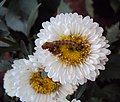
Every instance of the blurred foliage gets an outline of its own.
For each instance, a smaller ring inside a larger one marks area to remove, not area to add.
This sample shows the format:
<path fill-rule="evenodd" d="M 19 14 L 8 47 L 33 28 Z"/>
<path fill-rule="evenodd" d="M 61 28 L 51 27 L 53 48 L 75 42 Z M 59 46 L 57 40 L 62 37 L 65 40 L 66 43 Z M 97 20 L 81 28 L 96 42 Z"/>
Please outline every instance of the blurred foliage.
<path fill-rule="evenodd" d="M 34 50 L 34 41 L 36 37 L 36 35 L 42 27 L 41 24 L 52 16 L 54 16 L 58 13 L 63 12 L 63 13 L 68 12 L 75 12 L 74 10 L 70 9 L 69 4 L 72 0 L 61 0 L 61 4 L 59 0 L 6 0 L 0 0 L 0 102 L 20 102 L 18 98 L 15 97 L 11 98 L 5 94 L 3 87 L 3 78 L 4 74 L 7 70 L 11 69 L 11 65 L 14 59 L 18 58 L 23 58 L 27 57 L 28 54 L 32 54 Z M 66 97 L 70 100 L 73 98 L 81 99 L 82 102 L 120 102 L 120 48 L 120 0 L 77 0 L 71 3 L 73 3 L 79 1 L 84 1 L 81 3 L 85 2 L 85 8 L 82 13 L 85 15 L 89 15 L 93 17 L 95 21 L 97 21 L 105 30 L 104 34 L 107 38 L 108 39 L 110 44 L 111 44 L 110 49 L 113 53 L 109 56 L 109 60 L 105 67 L 106 67 L 106 70 L 99 72 L 101 73 L 99 77 L 97 78 L 95 82 L 89 82 L 81 86 L 79 86 L 78 90 L 71 96 Z M 45 72 L 42 76 L 46 76 Z M 7 46 L 2 43 L 5 43 L 9 46 Z M 78 6 L 78 8 L 77 12 L 80 8 Z M 80 11 L 79 14 L 81 14 Z"/>
<path fill-rule="evenodd" d="M 117 12 L 118 9 L 120 9 L 120 0 L 110 0 L 110 3 L 114 11 Z"/>
<path fill-rule="evenodd" d="M 6 0 L 4 0 L 0 2 L 0 7 L 2 7 Z"/>
<path fill-rule="evenodd" d="M 93 16 L 93 11 L 94 13 L 93 9 L 92 4 L 93 6 L 93 1 L 91 0 L 86 0 L 85 4 L 86 2 L 86 8 L 88 12 L 88 13 L 92 18 Z"/>
<path fill-rule="evenodd" d="M 17 0 L 12 0 L 9 5 L 8 8 L 8 12 L 5 17 L 6 22 L 8 26 L 9 27 L 15 31 L 19 31 L 22 32 L 27 35 L 28 34 L 28 30 L 29 30 L 35 21 L 36 17 L 37 19 L 38 14 L 39 13 L 35 11 L 38 10 L 35 8 L 39 5 L 38 4 L 36 0 L 21 0 L 15 1 Z M 33 23 L 29 23 L 32 22 L 33 22 Z"/>
<path fill-rule="evenodd" d="M 62 0 L 61 1 L 61 3 L 59 7 L 58 12 L 62 13 L 71 12 L 71 11 L 66 3 Z"/>
<path fill-rule="evenodd" d="M 116 24 L 112 26 L 109 28 L 107 28 L 107 31 L 108 33 L 106 37 L 107 37 L 108 40 L 109 38 L 109 42 L 110 44 L 115 41 L 119 39 L 120 34 L 119 23 L 116 23 Z"/>

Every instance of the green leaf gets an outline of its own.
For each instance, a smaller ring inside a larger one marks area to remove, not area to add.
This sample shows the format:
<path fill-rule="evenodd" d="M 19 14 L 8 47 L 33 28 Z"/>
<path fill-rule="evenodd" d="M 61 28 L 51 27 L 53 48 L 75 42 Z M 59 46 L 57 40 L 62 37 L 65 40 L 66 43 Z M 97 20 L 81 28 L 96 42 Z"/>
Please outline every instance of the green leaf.
<path fill-rule="evenodd" d="M 116 23 L 116 24 L 112 26 L 109 28 L 107 28 L 108 34 L 107 32 L 107 36 L 106 36 L 109 41 L 110 44 L 115 41 L 116 41 L 118 36 L 120 33 L 119 27 L 119 23 Z"/>
<path fill-rule="evenodd" d="M 10 45 L 9 44 L 2 41 L 0 41 L 0 47 L 9 47 Z"/>
<path fill-rule="evenodd" d="M 34 23 L 36 19 L 38 16 L 38 8 L 40 7 L 41 3 L 39 4 L 32 10 L 28 19 L 27 26 L 27 33 L 29 33 L 30 29 Z"/>
<path fill-rule="evenodd" d="M 78 99 L 79 99 L 86 89 L 87 85 L 87 83 L 82 86 L 79 86 L 76 92 L 75 98 Z"/>
<path fill-rule="evenodd" d="M 4 22 L 0 20 L 0 38 L 8 36 L 10 34 L 7 27 Z"/>
<path fill-rule="evenodd" d="M 8 8 L 8 12 L 5 17 L 6 22 L 8 26 L 9 27 L 15 31 L 20 31 L 26 34 L 27 33 L 26 28 L 26 22 L 24 18 L 20 16 L 22 16 L 21 12 L 22 13 L 20 10 L 18 4 L 19 6 L 18 1 L 14 0 L 12 0 L 9 5 Z"/>
<path fill-rule="evenodd" d="M 117 11 L 120 7 L 120 1 L 118 0 L 110 0 L 110 4 L 115 12 L 117 12 Z"/>
<path fill-rule="evenodd" d="M 27 46 L 26 46 L 24 41 L 22 40 L 21 39 L 20 44 L 21 48 L 23 53 L 27 56 L 29 53 L 27 49 Z"/>
<path fill-rule="evenodd" d="M 28 19 L 32 11 L 38 4 L 36 0 L 11 0 L 11 1 L 8 7 L 9 10 L 6 16 L 5 17 L 6 22 L 9 27 L 15 31 L 19 31 L 22 32 L 27 35 L 27 30 L 28 24 L 27 26 Z"/>
<path fill-rule="evenodd" d="M 1 41 L 10 45 L 17 45 L 16 42 L 12 42 L 11 40 L 5 38 L 1 38 L 0 41 Z"/>
<path fill-rule="evenodd" d="M 2 0 L 4 1 L 0 2 L 0 8 L 3 6 L 6 0 Z"/>
<path fill-rule="evenodd" d="M 33 43 L 29 42 L 31 43 L 28 43 L 29 54 L 31 54 L 32 56 L 34 48 L 34 47 Z"/>
<path fill-rule="evenodd" d="M 0 70 L 5 71 L 6 70 L 10 70 L 11 68 L 11 64 L 13 64 L 9 61 L 1 60 L 0 63 Z"/>
<path fill-rule="evenodd" d="M 3 7 L 1 7 L 0 10 L 0 18 L 4 17 L 7 12 L 7 8 Z"/>
<path fill-rule="evenodd" d="M 25 14 L 21 16 L 24 16 L 25 19 L 26 17 L 27 21 L 30 15 L 34 8 L 35 9 L 38 5 L 37 0 L 18 0 L 17 1 L 19 5 L 19 9 L 21 10 L 22 14 Z M 16 1 L 16 0 L 15 0 L 15 1 Z"/>
<path fill-rule="evenodd" d="M 91 0 L 86 0 L 86 8 L 88 12 L 88 13 L 92 18 L 93 16 L 93 5 L 92 7 L 93 1 Z"/>
<path fill-rule="evenodd" d="M 61 1 L 59 8 L 59 12 L 62 13 L 71 12 L 71 11 L 66 3 L 62 0 Z"/>

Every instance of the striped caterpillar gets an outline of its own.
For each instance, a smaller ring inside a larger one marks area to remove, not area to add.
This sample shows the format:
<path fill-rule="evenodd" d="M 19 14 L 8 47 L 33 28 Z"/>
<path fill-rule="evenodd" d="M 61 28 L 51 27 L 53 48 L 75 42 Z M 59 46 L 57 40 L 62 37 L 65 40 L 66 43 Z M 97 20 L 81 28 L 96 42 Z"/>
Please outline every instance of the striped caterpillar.
<path fill-rule="evenodd" d="M 43 49 L 47 49 L 55 55 L 59 54 L 60 53 L 59 48 L 60 45 L 70 45 L 74 47 L 77 51 L 81 50 L 82 47 L 81 44 L 77 44 L 75 41 L 67 40 L 56 40 L 58 41 L 49 42 L 45 42 L 42 46 Z"/>

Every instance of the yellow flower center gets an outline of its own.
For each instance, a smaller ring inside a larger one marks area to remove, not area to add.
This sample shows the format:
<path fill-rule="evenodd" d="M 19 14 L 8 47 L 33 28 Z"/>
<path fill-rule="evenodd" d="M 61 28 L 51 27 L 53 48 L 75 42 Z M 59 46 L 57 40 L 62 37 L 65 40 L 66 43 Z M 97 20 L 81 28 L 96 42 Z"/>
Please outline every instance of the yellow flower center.
<path fill-rule="evenodd" d="M 59 40 L 58 40 L 51 42 L 47 42 L 44 44 L 43 44 L 42 48 L 45 49 L 47 49 L 55 55 L 57 55 L 60 59 L 63 62 L 61 63 L 65 63 L 67 65 L 71 65 L 75 66 L 79 64 L 84 62 L 86 58 L 89 54 L 90 49 L 90 45 L 87 39 L 86 39 L 87 37 L 86 36 L 82 36 L 77 34 L 69 34 L 71 35 L 66 35 L 68 36 L 64 35 L 60 36 Z"/>
<path fill-rule="evenodd" d="M 79 63 L 83 63 L 83 62 L 86 58 L 87 57 L 90 50 L 90 45 L 86 39 L 86 36 L 81 36 L 77 34 L 75 35 L 70 35 L 66 36 L 64 35 L 59 38 L 62 40 L 69 40 L 67 41 L 71 40 L 69 41 L 74 42 L 81 48 L 78 50 L 77 51 L 75 44 L 73 45 L 74 44 L 70 44 L 60 45 L 59 48 L 61 56 L 60 54 L 59 56 L 60 60 L 64 63 L 68 65 L 73 65 L 75 66 L 79 64 Z"/>
<path fill-rule="evenodd" d="M 43 78 L 42 78 L 40 70 L 39 72 L 36 72 L 32 73 L 30 80 L 29 79 L 30 84 L 37 93 L 45 94 L 49 94 L 55 91 L 59 88 L 60 84 L 57 82 L 53 82 L 52 79 L 48 78 L 49 77 Z"/>

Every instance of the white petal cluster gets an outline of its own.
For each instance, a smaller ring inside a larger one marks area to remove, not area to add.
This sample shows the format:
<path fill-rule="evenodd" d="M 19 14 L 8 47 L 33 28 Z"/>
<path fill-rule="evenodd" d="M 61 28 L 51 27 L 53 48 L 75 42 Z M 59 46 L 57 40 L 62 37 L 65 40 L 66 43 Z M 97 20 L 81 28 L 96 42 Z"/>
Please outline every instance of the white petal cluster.
<path fill-rule="evenodd" d="M 93 81 L 95 81 L 96 78 L 99 74 L 99 69 L 102 70 L 106 69 L 105 68 L 104 66 L 105 64 L 108 60 L 107 55 L 111 54 L 110 53 L 110 50 L 106 49 L 109 47 L 108 40 L 103 36 L 102 35 L 103 31 L 102 27 L 99 27 L 99 24 L 95 22 L 93 22 L 93 19 L 88 16 L 87 16 L 83 18 L 82 15 L 78 15 L 77 13 L 71 14 L 73 13 L 65 13 L 67 14 L 63 14 L 57 15 L 54 19 L 54 17 L 51 18 L 49 23 L 48 21 L 43 23 L 43 27 L 38 34 L 38 40 L 37 38 L 35 42 L 36 46 L 35 48 L 36 52 L 36 56 L 45 56 L 43 57 L 42 58 L 42 64 L 47 67 L 45 67 L 45 71 L 48 72 L 48 76 L 54 80 L 55 81 L 59 81 L 63 84 L 70 83 L 75 84 L 80 83 L 81 85 L 87 82 L 87 79 Z M 59 37 L 63 35 L 68 35 L 71 34 L 79 34 L 82 36 L 86 36 L 88 41 L 90 44 L 90 50 L 89 54 L 85 60 L 84 63 L 81 63 L 77 66 L 67 65 L 61 62 L 59 58 L 51 53 L 50 51 L 42 49 L 41 45 L 42 46 L 45 42 L 50 42 L 54 41 L 59 40 Z"/>
<path fill-rule="evenodd" d="M 61 85 L 56 91 L 49 94 L 45 94 L 37 93 L 31 86 L 29 81 L 30 79 L 31 74 L 37 71 L 40 68 L 35 68 L 35 67 L 31 61 L 29 60 L 21 59 L 19 60 L 15 60 L 13 66 L 12 64 L 13 69 L 12 69 L 5 74 L 4 81 L 4 87 L 6 91 L 7 94 L 12 97 L 14 96 L 19 97 L 22 102 L 61 102 L 60 100 L 64 99 L 65 101 L 66 96 L 69 95 L 73 94 L 73 93 L 77 88 L 76 86 L 69 84 Z"/>
<path fill-rule="evenodd" d="M 14 78 L 12 74 L 11 73 L 15 70 L 8 70 L 5 75 L 3 81 L 4 79 L 4 87 L 5 91 L 8 95 L 12 97 L 16 95 L 15 94 L 13 82 L 14 82 L 13 78 Z"/>
<path fill-rule="evenodd" d="M 80 102 L 82 101 L 74 99 L 70 102 Z"/>

